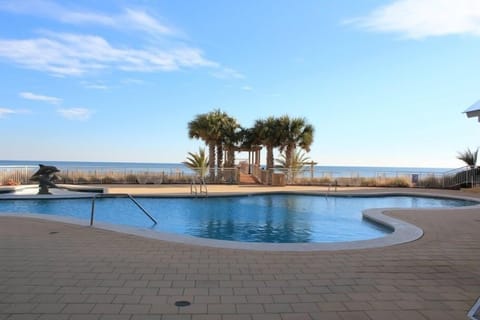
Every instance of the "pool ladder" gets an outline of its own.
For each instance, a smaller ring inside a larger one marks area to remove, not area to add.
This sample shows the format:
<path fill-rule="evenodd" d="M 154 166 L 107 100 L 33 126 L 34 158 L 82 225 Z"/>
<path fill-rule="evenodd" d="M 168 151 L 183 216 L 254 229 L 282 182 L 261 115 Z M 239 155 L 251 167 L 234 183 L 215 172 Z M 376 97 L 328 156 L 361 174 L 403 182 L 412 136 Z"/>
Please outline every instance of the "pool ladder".
<path fill-rule="evenodd" d="M 328 187 L 326 194 L 325 192 L 325 196 L 327 199 L 330 193 L 332 188 L 334 188 L 334 191 L 337 192 L 338 183 L 336 179 L 334 182 L 329 184 Z"/>
<path fill-rule="evenodd" d="M 332 191 L 330 190 L 333 189 L 336 193 L 337 191 L 337 189 L 338 185 L 336 181 L 334 182 L 336 183 L 330 183 L 328 186 L 328 192 Z"/>
<path fill-rule="evenodd" d="M 93 226 L 95 207 L 95 201 L 97 198 L 108 197 L 125 197 L 130 199 L 138 208 L 142 210 L 145 215 L 152 220 L 154 224 L 157 224 L 157 221 L 148 213 L 144 207 L 139 204 L 130 194 L 123 193 L 111 194 L 104 194 L 98 193 L 93 196 L 92 200 L 91 213 L 90 222 L 90 226 Z"/>
<path fill-rule="evenodd" d="M 191 194 L 196 196 L 204 194 L 205 197 L 208 197 L 208 191 L 206 183 L 204 179 L 200 179 L 200 182 L 198 188 L 197 185 L 195 177 L 192 181 L 190 188 Z"/>

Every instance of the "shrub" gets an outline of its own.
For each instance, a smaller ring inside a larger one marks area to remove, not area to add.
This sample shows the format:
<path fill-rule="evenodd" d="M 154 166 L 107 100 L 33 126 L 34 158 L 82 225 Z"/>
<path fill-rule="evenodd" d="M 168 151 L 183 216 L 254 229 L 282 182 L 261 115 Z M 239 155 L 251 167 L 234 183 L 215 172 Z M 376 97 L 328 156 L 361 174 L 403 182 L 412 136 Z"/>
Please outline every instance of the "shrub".
<path fill-rule="evenodd" d="M 115 178 L 111 176 L 105 176 L 101 178 L 101 183 L 106 184 L 113 184 L 118 183 L 118 180 Z"/>
<path fill-rule="evenodd" d="M 85 177 L 83 176 L 81 176 L 77 178 L 76 181 L 77 184 L 88 184 L 90 181 Z"/>
<path fill-rule="evenodd" d="M 443 186 L 443 182 L 441 178 L 438 178 L 432 175 L 433 176 L 428 176 L 419 180 L 418 186 L 424 187 L 427 188 L 442 188 Z"/>
<path fill-rule="evenodd" d="M 314 179 L 306 178 L 296 178 L 294 182 L 293 180 L 293 184 L 304 185 L 329 185 L 333 183 L 333 181 L 331 178 L 325 177 L 321 177 L 323 178 L 312 178 Z"/>
<path fill-rule="evenodd" d="M 376 187 L 377 185 L 377 180 L 374 178 L 361 178 L 360 182 L 360 186 L 363 187 Z"/>
<path fill-rule="evenodd" d="M 404 177 L 396 177 L 394 178 L 390 178 L 386 180 L 384 186 L 387 187 L 411 187 L 410 180 Z"/>
<path fill-rule="evenodd" d="M 137 184 L 138 182 L 137 176 L 134 174 L 127 174 L 124 179 L 124 183 L 131 184 Z"/>

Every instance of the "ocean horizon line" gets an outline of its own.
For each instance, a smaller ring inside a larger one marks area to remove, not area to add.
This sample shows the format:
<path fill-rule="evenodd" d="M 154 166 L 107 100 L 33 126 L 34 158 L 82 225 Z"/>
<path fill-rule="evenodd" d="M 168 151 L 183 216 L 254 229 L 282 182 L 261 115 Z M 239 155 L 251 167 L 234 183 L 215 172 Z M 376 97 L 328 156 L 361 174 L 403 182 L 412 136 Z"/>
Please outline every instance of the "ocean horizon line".
<path fill-rule="evenodd" d="M 153 166 L 155 167 L 166 166 L 170 167 L 175 166 L 185 167 L 184 163 L 180 162 L 157 162 L 123 161 L 88 161 L 66 160 L 0 160 L 0 166 L 37 166 L 40 164 L 74 167 L 75 166 L 81 167 L 86 166 L 98 167 L 105 166 L 109 167 L 116 166 L 125 167 L 144 166 Z M 391 165 L 393 166 L 381 165 L 343 165 L 321 164 L 317 163 L 313 166 L 316 168 L 320 168 L 357 169 L 375 170 L 384 169 L 390 170 L 394 169 L 398 169 L 402 171 L 411 170 L 431 170 L 437 172 L 454 170 L 461 167 L 451 167 L 407 166 L 399 166 Z M 264 167 L 265 163 L 260 166 Z"/>

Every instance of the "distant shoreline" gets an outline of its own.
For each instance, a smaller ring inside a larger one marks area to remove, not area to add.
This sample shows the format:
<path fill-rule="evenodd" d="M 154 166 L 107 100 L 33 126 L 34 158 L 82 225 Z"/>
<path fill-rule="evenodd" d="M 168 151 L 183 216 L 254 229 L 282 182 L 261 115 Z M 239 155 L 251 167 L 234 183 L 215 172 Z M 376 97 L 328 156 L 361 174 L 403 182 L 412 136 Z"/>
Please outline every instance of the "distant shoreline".
<path fill-rule="evenodd" d="M 26 160 L 0 160 L 0 166 L 31 166 L 35 167 L 39 164 L 54 165 L 60 169 L 83 168 L 93 168 L 138 169 L 150 169 L 154 170 L 165 169 L 170 169 L 191 170 L 182 163 L 155 163 L 133 162 L 98 162 L 76 161 L 58 161 Z M 317 173 L 331 173 L 335 175 L 350 176 L 360 175 L 363 176 L 373 176 L 384 173 L 392 174 L 396 173 L 413 174 L 429 173 L 438 174 L 446 173 L 454 168 L 440 168 L 418 167 L 402 167 L 370 166 L 337 166 L 315 165 L 313 170 Z"/>

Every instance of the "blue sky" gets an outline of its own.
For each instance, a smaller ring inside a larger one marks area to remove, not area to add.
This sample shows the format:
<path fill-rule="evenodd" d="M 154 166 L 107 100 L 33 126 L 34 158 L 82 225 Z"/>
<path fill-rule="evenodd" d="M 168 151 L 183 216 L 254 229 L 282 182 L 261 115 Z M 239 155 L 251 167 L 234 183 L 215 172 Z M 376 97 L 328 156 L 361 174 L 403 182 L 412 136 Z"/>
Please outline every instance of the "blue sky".
<path fill-rule="evenodd" d="M 252 126 L 256 119 L 287 114 L 293 117 L 305 117 L 317 129 L 309 157 L 322 165 L 402 166 L 425 167 L 458 167 L 463 165 L 456 157 L 458 151 L 479 146 L 480 125 L 475 119 L 467 119 L 462 112 L 479 99 L 480 37 L 480 2 L 476 0 L 342 0 L 301 0 L 224 1 L 220 0 L 177 1 L 130 0 L 126 1 L 16 1 L 0 0 L 0 159 L 13 160 L 113 161 L 140 162 L 182 162 L 189 151 L 196 151 L 202 143 L 188 138 L 187 123 L 197 115 L 219 108 L 234 117 L 245 127 Z"/>

